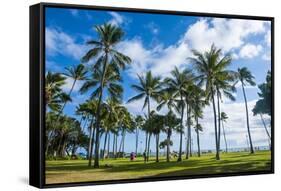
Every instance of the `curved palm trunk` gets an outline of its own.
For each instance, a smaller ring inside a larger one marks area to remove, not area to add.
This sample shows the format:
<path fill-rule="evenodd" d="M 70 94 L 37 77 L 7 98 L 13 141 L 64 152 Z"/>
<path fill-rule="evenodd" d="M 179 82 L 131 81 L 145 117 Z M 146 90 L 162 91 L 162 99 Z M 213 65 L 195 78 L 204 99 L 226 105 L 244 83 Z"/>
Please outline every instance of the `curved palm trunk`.
<path fill-rule="evenodd" d="M 94 167 L 97 168 L 99 167 L 99 150 L 100 136 L 99 138 L 100 130 L 100 116 L 101 104 L 103 95 L 104 81 L 105 75 L 107 68 L 108 56 L 108 52 L 106 52 L 105 55 L 105 61 L 102 74 L 101 85 L 100 93 L 98 101 L 97 110 L 97 114 L 96 118 L 97 118 L 95 126 L 96 132 L 95 149 L 95 156 Z"/>
<path fill-rule="evenodd" d="M 219 92 L 217 88 L 217 101 L 218 115 L 218 141 L 217 145 L 219 146 L 217 146 L 220 153 L 220 144 L 221 140 L 220 142 L 221 134 L 221 119 L 220 104 L 220 100 L 219 95 L 218 91 Z"/>
<path fill-rule="evenodd" d="M 201 155 L 200 146 L 199 131 L 197 128 L 196 132 L 197 136 L 197 141 L 198 153 L 198 157 L 202 156 Z M 196 127 L 198 127 L 198 117 L 196 117 Z"/>
<path fill-rule="evenodd" d="M 222 125 L 223 132 L 225 145 L 226 150 L 226 154 L 228 151 L 227 140 L 226 139 L 225 130 L 223 121 L 221 121 Z"/>
<path fill-rule="evenodd" d="M 159 162 L 159 134 L 157 134 L 156 137 L 156 162 Z"/>
<path fill-rule="evenodd" d="M 261 119 L 264 127 L 267 135 L 269 139 L 270 141 L 271 139 L 271 137 L 267 128 L 264 120 L 262 114 L 260 114 Z"/>
<path fill-rule="evenodd" d="M 248 108 L 247 104 L 247 100 L 244 87 L 244 83 L 242 81 L 242 88 L 244 97 L 245 105 L 246 112 L 247 128 L 249 138 L 250 148 L 250 153 L 254 153 L 253 145 L 252 142 L 250 129 L 249 122 Z"/>
<path fill-rule="evenodd" d="M 68 94 L 69 98 L 70 97 L 75 85 L 77 81 L 77 79 L 75 78 L 72 85 L 70 90 Z M 65 101 L 62 107 L 57 115 L 59 116 L 56 118 L 59 118 L 63 111 L 66 105 L 66 103 L 69 101 Z"/>
<path fill-rule="evenodd" d="M 215 132 L 215 136 L 216 152 L 216 160 L 220 160 L 218 145 L 217 130 L 217 124 L 216 111 L 215 100 L 214 96 L 214 92 L 213 87 L 211 87 L 212 101 L 213 108 L 214 120 Z"/>
<path fill-rule="evenodd" d="M 184 108 L 183 99 L 181 94 L 182 111 L 181 112 L 181 125 L 180 140 L 180 145 L 179 152 L 179 156 L 177 161 L 179 162 L 182 161 L 182 141 L 183 131 L 182 133 L 183 127 L 183 122 Z"/>

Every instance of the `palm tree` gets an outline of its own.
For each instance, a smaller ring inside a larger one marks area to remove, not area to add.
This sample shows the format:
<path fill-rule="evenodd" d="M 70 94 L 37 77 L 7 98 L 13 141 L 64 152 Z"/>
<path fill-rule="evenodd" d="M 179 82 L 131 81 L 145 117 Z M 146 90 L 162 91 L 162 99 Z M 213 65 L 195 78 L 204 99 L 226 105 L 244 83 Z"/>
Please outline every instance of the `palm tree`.
<path fill-rule="evenodd" d="M 271 116 L 271 97 L 272 99 L 271 90 L 271 73 L 269 70 L 266 77 L 266 82 L 263 83 L 258 86 L 258 87 L 260 91 L 258 94 L 260 98 L 256 103 L 252 111 L 254 115 L 254 116 L 258 114 L 259 114 L 265 130 L 269 140 L 270 145 L 271 143 L 271 136 L 266 126 L 266 124 L 263 117 L 263 114 L 267 114 L 267 115 Z"/>
<path fill-rule="evenodd" d="M 223 131 L 225 145 L 226 149 L 226 154 L 228 152 L 228 148 L 227 143 L 225 132 L 224 124 L 228 118 L 227 114 L 225 112 L 221 112 L 221 120 Z"/>
<path fill-rule="evenodd" d="M 65 68 L 67 72 L 62 74 L 68 77 L 73 79 L 73 82 L 69 91 L 68 96 L 69 97 L 71 97 L 71 94 L 75 86 L 77 81 L 84 80 L 86 80 L 86 76 L 87 72 L 83 64 L 79 64 L 76 66 Z M 63 104 L 58 114 L 59 117 L 63 111 L 68 100 L 66 100 Z"/>
<path fill-rule="evenodd" d="M 95 88 L 93 92 L 91 94 L 91 99 L 95 99 L 97 96 L 97 105 L 95 119 L 95 128 L 94 128 L 96 132 L 95 135 L 95 163 L 94 167 L 98 167 L 96 163 L 96 160 L 99 160 L 96 155 L 99 154 L 99 144 L 100 132 L 100 128 L 97 128 L 97 123 L 100 123 L 101 116 L 102 104 L 100 94 L 101 96 L 102 92 L 107 91 L 107 94 L 114 99 L 119 100 L 121 99 L 123 91 L 122 87 L 119 82 L 122 80 L 120 76 L 116 71 L 112 64 L 109 64 L 106 73 L 105 72 L 104 76 L 100 70 L 96 70 L 91 74 L 90 78 L 85 81 L 80 90 L 81 94 L 87 92 L 93 88 Z M 91 166 L 92 155 L 90 155 L 89 160 L 89 166 Z M 101 85 L 101 78 L 103 78 L 103 82 Z"/>
<path fill-rule="evenodd" d="M 47 72 L 46 76 L 45 77 L 45 101 L 46 105 L 45 106 L 47 111 L 48 108 L 54 111 L 54 112 L 58 112 L 61 108 L 61 104 L 65 101 L 67 100 L 71 100 L 68 96 L 68 95 L 63 92 L 62 87 L 66 82 L 65 83 L 66 78 L 60 74 L 58 73 Z M 49 130 L 46 134 L 46 147 L 45 151 L 46 155 L 48 154 L 49 150 L 50 142 L 52 139 L 54 135 L 54 129 L 49 129 Z M 55 127 L 54 122 L 57 119 L 53 118 L 51 122 L 50 127 Z"/>
<path fill-rule="evenodd" d="M 217 86 L 220 84 L 217 82 L 221 81 L 222 76 L 229 76 L 230 71 L 226 70 L 226 69 L 231 63 L 231 59 L 230 55 L 222 56 L 221 51 L 221 49 L 217 49 L 213 43 L 210 50 L 203 53 L 193 50 L 193 53 L 195 57 L 189 58 L 190 60 L 194 65 L 199 75 L 198 77 L 200 80 L 199 85 L 205 85 L 205 90 L 208 98 L 211 99 L 213 108 L 214 122 L 215 133 L 216 155 L 216 159 L 218 160 L 220 159 L 219 150 L 219 144 L 217 120 L 217 114 L 215 102 L 215 95 L 217 88 Z"/>
<path fill-rule="evenodd" d="M 108 98 L 105 104 L 106 110 L 106 114 L 105 119 L 103 119 L 105 133 L 103 155 L 103 160 L 105 157 L 105 150 L 106 146 L 107 138 L 111 129 L 115 128 L 117 127 L 120 120 L 119 117 L 121 116 L 118 116 L 121 110 L 125 109 L 123 108 L 125 107 L 121 106 L 121 102 L 115 99 L 111 98 Z M 108 152 L 109 154 L 109 149 Z"/>
<path fill-rule="evenodd" d="M 167 136 L 166 140 L 161 144 L 162 146 L 160 147 L 164 148 L 165 145 L 167 148 L 167 152 L 166 161 L 169 162 L 170 160 L 170 147 L 172 144 L 171 137 L 173 129 L 174 130 L 175 130 L 180 122 L 173 113 L 173 109 L 177 111 L 177 113 L 180 113 L 179 109 L 176 103 L 176 99 L 174 97 L 173 93 L 167 89 L 164 89 L 159 93 L 157 110 L 159 111 L 165 106 L 167 106 L 169 111 L 166 115 L 164 119 L 165 126 L 168 128 L 165 128 L 164 126 L 164 132 L 166 132 Z"/>
<path fill-rule="evenodd" d="M 144 119 L 141 115 L 137 115 L 135 119 L 135 128 L 136 140 L 136 144 L 135 153 L 137 157 L 138 151 L 138 143 L 139 133 L 139 129 L 143 126 L 144 120 Z"/>
<path fill-rule="evenodd" d="M 245 85 L 249 85 L 254 86 L 257 84 L 254 81 L 254 77 L 249 70 L 245 67 L 241 68 L 238 68 L 237 76 L 239 81 L 241 82 L 243 94 L 244 98 L 246 114 L 247 126 L 248 135 L 249 139 L 250 147 L 250 152 L 253 153 L 254 153 L 254 151 L 252 141 L 250 130 L 249 121 L 248 107 L 247 103 L 247 99 L 245 91 Z"/>
<path fill-rule="evenodd" d="M 150 106 L 151 102 L 150 103 L 151 99 L 157 100 L 159 94 L 160 86 L 160 77 L 156 76 L 155 78 L 152 74 L 151 71 L 148 72 L 144 75 L 146 76 L 140 76 L 138 75 L 139 80 L 139 84 L 134 84 L 131 86 L 134 90 L 140 93 L 133 97 L 128 100 L 128 103 L 138 100 L 145 98 L 144 99 L 144 104 L 142 109 L 144 109 L 147 105 L 147 111 L 148 121 L 150 121 L 150 116 L 151 110 Z M 146 151 L 147 161 L 149 158 L 149 148 L 146 147 L 145 153 Z M 149 135 L 149 139 L 150 141 L 150 137 Z"/>
<path fill-rule="evenodd" d="M 166 83 L 168 87 L 167 90 L 173 93 L 173 94 L 175 98 L 179 98 L 178 105 L 179 108 L 181 108 L 181 125 L 180 140 L 180 144 L 178 161 L 182 161 L 182 146 L 183 126 L 183 118 L 185 105 L 184 101 L 184 97 L 186 93 L 186 86 L 190 85 L 194 79 L 194 77 L 193 73 L 189 70 L 186 69 L 181 72 L 179 70 L 176 66 L 173 71 L 171 73 L 171 77 L 165 79 L 165 83 Z"/>
<path fill-rule="evenodd" d="M 195 122 L 195 126 L 194 126 L 196 134 L 197 140 L 198 153 L 198 157 L 202 156 L 201 155 L 200 146 L 200 142 L 199 133 L 203 131 L 201 124 L 199 124 L 198 120 L 203 117 L 203 109 L 207 103 L 205 96 L 205 92 L 199 87 L 195 85 L 193 85 L 192 90 L 189 96 L 189 106 L 194 118 Z M 191 140 L 191 133 L 189 133 L 190 137 L 189 136 L 190 142 Z M 191 143 L 191 142 L 189 143 L 191 147 Z M 191 153 L 191 148 L 190 146 L 190 149 L 189 147 Z"/>
<path fill-rule="evenodd" d="M 169 162 L 170 160 L 170 147 L 172 144 L 171 137 L 173 130 L 177 130 L 181 121 L 179 118 L 177 118 L 175 114 L 174 114 L 171 109 L 164 117 L 164 124 L 165 126 L 163 130 L 165 133 L 166 131 L 167 137 L 165 141 L 166 141 L 167 150 L 166 155 L 166 161 Z"/>
<path fill-rule="evenodd" d="M 66 94 L 62 91 L 62 87 L 66 82 L 66 78 L 60 74 L 58 73 L 47 72 L 46 76 L 45 77 L 45 98 L 46 108 L 48 107 L 54 111 L 59 111 L 61 107 L 61 104 L 63 100 L 63 97 L 66 97 Z"/>
<path fill-rule="evenodd" d="M 96 62 L 93 67 L 95 71 L 96 69 L 100 73 L 99 84 L 98 104 L 97 111 L 96 128 L 97 132 L 96 135 L 95 156 L 95 160 L 94 167 L 99 167 L 99 140 L 100 112 L 104 89 L 105 88 L 106 74 L 108 75 L 109 65 L 113 65 L 110 67 L 114 68 L 115 72 L 119 74 L 119 68 L 125 69 L 126 65 L 131 63 L 131 59 L 127 56 L 121 53 L 116 50 L 116 45 L 121 41 L 124 34 L 121 28 L 110 24 L 102 24 L 104 25 L 94 27 L 98 34 L 99 40 L 91 40 L 86 43 L 94 47 L 89 50 L 86 54 L 82 59 L 82 62 L 87 62 L 92 59 L 96 57 Z M 113 90 L 117 87 L 112 87 Z"/>

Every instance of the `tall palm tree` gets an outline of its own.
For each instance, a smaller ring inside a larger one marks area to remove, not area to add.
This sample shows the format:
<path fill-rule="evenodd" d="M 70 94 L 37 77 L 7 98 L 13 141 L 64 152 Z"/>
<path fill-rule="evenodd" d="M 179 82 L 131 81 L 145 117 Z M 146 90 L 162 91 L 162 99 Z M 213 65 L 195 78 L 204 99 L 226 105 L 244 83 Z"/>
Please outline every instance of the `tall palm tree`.
<path fill-rule="evenodd" d="M 250 130 L 249 121 L 248 107 L 246 94 L 245 90 L 245 86 L 248 85 L 254 86 L 257 84 L 254 81 L 255 78 L 254 77 L 249 70 L 245 67 L 241 68 L 238 68 L 237 75 L 239 81 L 241 82 L 243 94 L 244 98 L 246 114 L 247 128 L 249 140 L 250 146 L 250 152 L 253 153 L 254 153 L 254 151 L 252 141 L 251 134 Z"/>
<path fill-rule="evenodd" d="M 115 67 L 116 73 L 119 73 L 119 68 L 125 69 L 126 65 L 131 63 L 131 59 L 127 56 L 123 54 L 116 49 L 116 45 L 121 41 L 124 34 L 123 30 L 119 27 L 109 24 L 102 24 L 104 25 L 94 27 L 98 35 L 98 40 L 91 40 L 86 43 L 94 47 L 89 50 L 86 54 L 82 59 L 82 62 L 87 62 L 92 59 L 96 57 L 96 61 L 93 66 L 94 70 L 99 71 L 101 77 L 99 80 L 99 85 L 100 83 L 99 90 L 98 101 L 97 114 L 96 127 L 97 131 L 96 136 L 96 140 L 97 144 L 95 146 L 95 160 L 94 167 L 99 167 L 99 143 L 100 109 L 103 97 L 103 92 L 105 85 L 105 77 L 108 72 L 109 65 L 111 64 L 114 69 Z"/>
<path fill-rule="evenodd" d="M 158 98 L 158 105 L 156 109 L 159 111 L 165 106 L 167 106 L 168 110 L 169 110 L 165 117 L 164 121 L 165 125 L 167 128 L 164 127 L 164 132 L 166 132 L 167 136 L 166 140 L 163 143 L 162 141 L 162 146 L 164 146 L 164 144 L 167 148 L 167 152 L 166 161 L 169 162 L 170 160 L 170 147 L 172 144 L 171 138 L 172 132 L 177 126 L 180 122 L 179 121 L 173 113 L 173 110 L 176 110 L 178 114 L 179 113 L 180 113 L 178 106 L 176 103 L 176 100 L 172 92 L 167 89 L 164 89 L 160 91 Z"/>
<path fill-rule="evenodd" d="M 226 154 L 228 151 L 228 147 L 226 138 L 224 124 L 228 118 L 227 114 L 225 112 L 221 112 L 221 120 L 223 131 L 224 140 L 226 149 Z"/>
<path fill-rule="evenodd" d="M 217 121 L 218 123 L 217 117 L 219 117 L 216 110 L 215 97 L 216 92 L 219 80 L 220 82 L 223 75 L 224 76 L 229 76 L 230 72 L 226 69 L 231 63 L 231 58 L 229 55 L 223 56 L 221 52 L 221 49 L 217 49 L 213 43 L 209 51 L 205 51 L 204 53 L 198 52 L 200 51 L 193 50 L 194 57 L 189 58 L 189 59 L 193 64 L 199 75 L 198 77 L 200 80 L 199 85 L 205 85 L 205 90 L 208 96 L 207 97 L 211 100 L 213 108 L 214 122 L 215 135 L 216 155 L 216 159 L 218 160 L 220 159 L 219 150 L 218 126 Z"/>
<path fill-rule="evenodd" d="M 100 123 L 101 117 L 102 103 L 100 95 L 105 91 L 106 91 L 107 95 L 108 95 L 114 99 L 120 100 L 122 96 L 123 90 L 121 85 L 120 84 L 121 79 L 120 75 L 115 69 L 112 64 L 109 64 L 106 73 L 105 72 L 104 76 L 100 70 L 95 70 L 91 75 L 85 82 L 80 89 L 80 92 L 83 93 L 90 91 L 91 89 L 95 90 L 91 92 L 91 99 L 97 99 L 97 104 L 94 127 L 95 131 L 96 131 L 95 136 L 96 137 L 92 139 L 95 139 L 95 163 L 94 167 L 98 167 L 98 161 L 96 165 L 96 160 L 99 160 L 99 156 L 96 155 L 99 154 L 99 148 L 100 128 L 100 124 L 98 127 L 96 123 Z M 89 160 L 89 166 L 91 166 L 92 156 L 93 155 L 90 155 Z M 101 82 L 102 77 L 103 78 L 103 82 L 101 84 Z"/>
<path fill-rule="evenodd" d="M 203 109 L 207 103 L 205 96 L 205 92 L 199 87 L 195 85 L 192 86 L 192 91 L 189 96 L 189 106 L 194 118 L 195 124 L 194 128 L 195 128 L 196 135 L 197 139 L 198 155 L 199 158 L 201 156 L 200 145 L 200 140 L 199 133 L 203 131 L 201 124 L 199 124 L 198 120 L 203 117 Z M 189 133 L 190 137 L 188 138 L 191 140 L 191 133 Z M 191 147 L 191 143 L 191 142 L 189 143 Z M 191 148 L 190 146 L 190 149 L 189 147 L 191 153 Z"/>
<path fill-rule="evenodd" d="M 142 109 L 144 109 L 147 105 L 147 111 L 148 121 L 150 120 L 151 108 L 150 103 L 151 105 L 151 99 L 157 100 L 159 95 L 159 93 L 161 86 L 160 81 L 160 77 L 156 76 L 154 77 L 151 72 L 151 71 L 148 72 L 144 75 L 146 76 L 140 76 L 138 75 L 139 80 L 139 84 L 134 84 L 131 86 L 134 90 L 138 92 L 138 94 L 128 100 L 128 103 L 138 100 L 139 100 L 144 98 L 144 104 Z M 147 159 L 148 161 L 149 155 L 149 151 L 147 147 L 145 151 L 146 152 Z"/>
<path fill-rule="evenodd" d="M 142 127 L 144 122 L 144 118 L 140 115 L 137 115 L 135 119 L 135 124 L 136 128 L 135 126 L 136 141 L 136 146 L 135 151 L 136 157 L 138 153 L 138 147 L 139 131 L 141 127 Z"/>
<path fill-rule="evenodd" d="M 171 70 L 171 77 L 166 78 L 165 81 L 168 87 L 167 90 L 173 93 L 174 97 L 179 99 L 178 102 L 178 107 L 181 108 L 181 125 L 179 153 L 178 161 L 182 161 L 182 146 L 183 128 L 183 120 L 184 110 L 185 106 L 184 97 L 186 93 L 186 86 L 187 86 L 192 83 L 193 79 L 194 81 L 194 76 L 192 72 L 191 71 L 186 69 L 181 72 L 179 70 L 176 66 L 172 72 Z"/>

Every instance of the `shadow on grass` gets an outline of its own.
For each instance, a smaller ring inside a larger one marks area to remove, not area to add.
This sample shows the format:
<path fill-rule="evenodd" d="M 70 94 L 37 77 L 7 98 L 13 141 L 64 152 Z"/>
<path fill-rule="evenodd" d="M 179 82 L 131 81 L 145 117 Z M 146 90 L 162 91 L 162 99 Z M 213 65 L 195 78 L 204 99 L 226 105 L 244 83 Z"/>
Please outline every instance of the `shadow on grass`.
<path fill-rule="evenodd" d="M 194 158 L 180 162 L 172 161 L 168 163 L 163 160 L 161 162 L 157 163 L 153 161 L 146 163 L 142 161 L 137 161 L 131 162 L 126 160 L 111 164 L 113 166 L 106 166 L 103 164 L 97 169 L 92 167 L 88 167 L 87 162 L 76 162 L 64 164 L 58 164 L 54 166 L 47 166 L 46 170 L 51 173 L 52 172 L 61 171 L 59 172 L 68 171 L 86 171 L 90 170 L 93 172 L 118 173 L 127 172 L 135 172 L 142 171 L 140 172 L 159 171 L 163 170 L 172 171 L 167 173 L 167 176 L 173 176 L 174 173 L 179 174 L 185 173 L 190 174 L 196 174 L 196 172 L 211 173 L 218 172 L 216 173 L 230 172 L 234 172 L 247 171 L 255 169 L 270 169 L 270 162 L 266 162 L 263 160 L 253 158 L 252 160 L 243 160 L 244 157 L 249 157 L 249 155 L 244 156 L 236 157 L 229 156 L 229 158 L 218 161 L 212 158 Z M 242 160 L 240 157 L 243 157 Z M 235 159 L 239 158 L 239 160 Z M 106 161 L 102 163 L 106 163 Z M 179 168 L 180 170 L 176 169 Z M 107 162 L 110 163 L 110 161 Z"/>

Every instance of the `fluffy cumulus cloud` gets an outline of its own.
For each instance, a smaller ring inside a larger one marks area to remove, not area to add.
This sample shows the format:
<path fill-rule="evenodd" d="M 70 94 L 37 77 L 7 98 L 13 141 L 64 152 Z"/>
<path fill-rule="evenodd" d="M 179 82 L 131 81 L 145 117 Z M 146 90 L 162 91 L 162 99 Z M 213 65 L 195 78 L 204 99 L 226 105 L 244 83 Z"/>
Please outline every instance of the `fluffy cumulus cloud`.
<path fill-rule="evenodd" d="M 248 20 L 214 18 L 216 19 L 201 19 L 189 26 L 183 36 L 179 38 L 176 43 L 165 47 L 160 44 L 157 45 L 152 48 L 145 47 L 140 37 L 138 38 L 128 39 L 120 44 L 119 49 L 132 58 L 133 62 L 129 72 L 133 78 L 137 74 L 141 74 L 149 70 L 151 70 L 153 74 L 166 76 L 175 66 L 180 67 L 186 66 L 188 63 L 187 58 L 192 56 L 191 51 L 193 49 L 204 51 L 208 50 L 213 43 L 218 47 L 222 49 L 224 53 L 231 53 L 234 59 L 245 58 L 249 59 L 257 56 L 262 53 L 262 46 L 258 44 L 257 45 L 249 43 L 247 39 L 250 35 L 256 35 L 265 34 L 267 29 L 266 27 L 266 23 L 262 21 Z"/>
<path fill-rule="evenodd" d="M 49 56 L 54 56 L 59 54 L 65 56 L 73 58 L 77 60 L 79 60 L 85 52 L 86 52 L 87 48 L 85 45 L 77 43 L 77 42 L 74 37 L 60 30 L 55 28 L 51 28 L 47 27 L 45 32 L 46 36 L 46 51 Z"/>
<path fill-rule="evenodd" d="M 131 76 L 135 78 L 137 74 L 143 75 L 146 71 L 151 70 L 154 75 L 162 75 L 163 77 L 169 75 L 169 72 L 176 66 L 180 68 L 187 63 L 186 58 L 191 55 L 190 50 L 187 43 L 180 41 L 176 44 L 165 47 L 161 45 L 156 46 L 151 49 L 144 47 L 143 42 L 138 37 L 134 39 L 125 41 L 120 44 L 118 48 L 122 52 L 130 57 L 133 61 L 133 62 L 128 72 Z"/>
<path fill-rule="evenodd" d="M 217 18 L 213 19 L 202 19 L 190 26 L 185 35 L 184 39 L 191 43 L 192 48 L 202 51 L 209 49 L 212 43 L 221 48 L 226 52 L 228 52 L 236 48 L 238 48 L 244 44 L 247 37 L 252 34 L 260 34 L 265 32 L 266 28 L 265 23 L 261 21 L 248 20 L 232 19 L 228 19 Z"/>
<path fill-rule="evenodd" d="M 244 45 L 240 50 L 239 55 L 241 58 L 248 58 L 248 59 L 258 56 L 262 51 L 262 46 L 260 45 L 256 45 L 248 43 L 249 44 Z"/>

